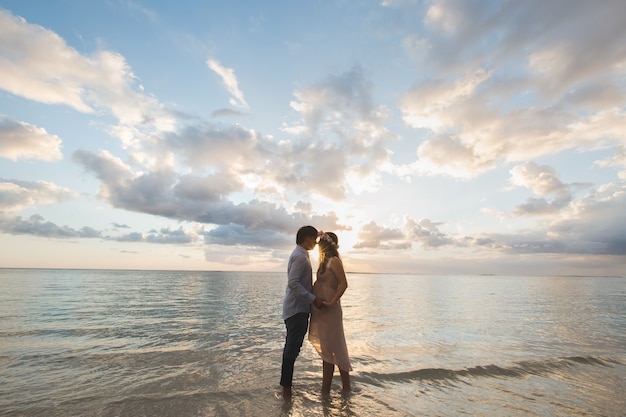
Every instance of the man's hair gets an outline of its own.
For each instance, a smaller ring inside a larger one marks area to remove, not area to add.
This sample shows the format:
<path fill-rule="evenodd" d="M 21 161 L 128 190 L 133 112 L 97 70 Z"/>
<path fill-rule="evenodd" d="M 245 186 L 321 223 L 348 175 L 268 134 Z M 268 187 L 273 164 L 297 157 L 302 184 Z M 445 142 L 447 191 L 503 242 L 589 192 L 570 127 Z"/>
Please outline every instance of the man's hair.
<path fill-rule="evenodd" d="M 296 244 L 300 244 L 303 243 L 306 238 L 309 237 L 317 238 L 318 233 L 317 229 L 312 226 L 303 226 L 298 230 L 296 238 Z"/>

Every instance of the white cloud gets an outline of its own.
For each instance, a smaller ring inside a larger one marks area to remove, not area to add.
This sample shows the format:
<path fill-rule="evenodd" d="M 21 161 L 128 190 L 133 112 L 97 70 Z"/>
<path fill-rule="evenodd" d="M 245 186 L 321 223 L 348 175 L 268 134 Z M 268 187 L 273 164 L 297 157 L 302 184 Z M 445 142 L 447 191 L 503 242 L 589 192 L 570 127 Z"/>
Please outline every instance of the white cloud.
<path fill-rule="evenodd" d="M 406 123 L 415 128 L 428 128 L 437 133 L 447 133 L 454 132 L 463 122 L 458 120 L 456 107 L 460 107 L 473 97 L 478 87 L 490 78 L 490 73 L 481 68 L 466 76 L 451 82 L 447 80 L 431 80 L 413 88 L 404 96 L 400 105 L 403 113 L 403 117 Z"/>
<path fill-rule="evenodd" d="M 37 182 L 4 179 L 0 178 L 0 211 L 5 212 L 17 212 L 26 208 L 42 205 L 49 205 L 64 202 L 76 197 L 77 193 L 70 190 L 45 181 L 35 181 Z"/>
<path fill-rule="evenodd" d="M 414 243 L 419 243 L 423 248 L 427 249 L 436 248 L 448 245 L 456 245 L 454 239 L 439 230 L 440 223 L 436 223 L 428 219 L 423 219 L 416 221 L 409 216 L 406 216 L 404 225 L 401 229 L 397 228 L 387 228 L 379 225 L 372 221 L 361 228 L 358 234 L 359 242 L 355 245 L 355 249 L 361 249 L 370 248 L 374 249 L 395 250 L 410 249 Z"/>
<path fill-rule="evenodd" d="M 470 145 L 464 144 L 459 138 L 446 135 L 440 135 L 430 140 L 424 141 L 417 149 L 418 160 L 410 167 L 415 171 L 421 174 L 444 174 L 459 178 L 470 178 L 495 166 L 495 161 L 492 155 L 481 155 Z"/>
<path fill-rule="evenodd" d="M 534 214 L 544 214 L 557 212 L 568 204 L 572 198 L 570 187 L 561 181 L 555 171 L 550 167 L 529 162 L 524 165 L 520 165 L 511 169 L 511 181 L 514 185 L 527 188 L 541 198 L 529 198 L 525 204 L 516 207 L 513 213 L 517 215 Z M 552 200 L 548 201 L 545 196 L 551 196 Z"/>
<path fill-rule="evenodd" d="M 357 243 L 354 247 L 356 249 L 366 249 L 370 248 L 377 249 L 388 249 L 392 250 L 397 249 L 407 249 L 411 247 L 411 243 L 406 241 L 405 236 L 401 229 L 393 228 L 388 228 L 380 226 L 373 221 L 362 226 L 358 234 L 359 241 Z"/>
<path fill-rule="evenodd" d="M 62 140 L 56 135 L 51 135 L 43 128 L 38 127 L 25 122 L 17 121 L 0 114 L 0 156 L 15 161 L 22 159 L 37 159 L 47 161 L 57 161 L 62 158 L 61 147 Z"/>
<path fill-rule="evenodd" d="M 522 161 L 571 149 L 593 149 L 599 146 L 624 146 L 626 128 L 623 108 L 626 104 L 626 86 L 622 75 L 626 59 L 626 29 L 621 18 L 626 12 L 626 2 L 608 1 L 601 7 L 585 1 L 545 1 L 505 2 L 435 0 L 424 13 L 429 33 L 407 34 L 405 46 L 411 46 L 418 39 L 419 54 L 424 70 L 419 82 L 403 96 L 400 105 L 405 122 L 412 127 L 430 129 L 436 136 L 420 144 L 414 172 L 440 173 L 469 179 L 497 166 L 501 162 Z"/>
<path fill-rule="evenodd" d="M 18 96 L 46 104 L 61 104 L 69 106 L 80 112 L 91 113 L 100 109 L 109 109 L 122 125 L 131 125 L 148 129 L 169 130 L 174 126 L 174 120 L 156 99 L 143 93 L 140 86 L 136 86 L 137 78 L 122 55 L 108 51 L 98 51 L 89 57 L 82 55 L 55 33 L 38 25 L 27 23 L 24 19 L 13 16 L 4 10 L 0 10 L 0 88 Z"/>
<path fill-rule="evenodd" d="M 93 112 L 93 108 L 84 101 L 84 92 L 80 79 L 89 76 L 94 63 L 81 57 L 74 49 L 68 47 L 63 39 L 54 33 L 40 26 L 29 24 L 23 19 L 13 16 L 4 10 L 0 10 L 0 87 L 16 95 L 45 103 L 60 103 L 68 105 L 82 112 Z"/>
<path fill-rule="evenodd" d="M 298 134 L 301 141 L 289 146 L 298 163 L 293 164 L 291 183 L 296 178 L 303 180 L 311 190 L 335 200 L 341 200 L 359 179 L 367 183 L 369 188 L 378 184 L 377 177 L 382 169 L 389 169 L 389 151 L 386 145 L 397 137 L 385 126 L 389 111 L 385 106 L 375 104 L 373 97 L 373 84 L 366 76 L 362 68 L 357 66 L 345 72 L 331 75 L 309 87 L 300 89 L 294 93 L 298 101 L 291 101 L 291 107 L 300 114 L 301 120 L 291 125 L 283 126 L 283 131 L 293 134 Z M 361 185 L 355 185 L 355 191 L 362 189 Z"/>
<path fill-rule="evenodd" d="M 211 58 L 207 60 L 207 64 L 210 69 L 220 76 L 223 83 L 229 92 L 233 97 L 230 101 L 231 105 L 247 109 L 248 105 L 241 90 L 239 89 L 238 82 L 233 69 L 225 67 L 217 60 Z"/>
<path fill-rule="evenodd" d="M 617 147 L 615 154 L 613 157 L 602 160 L 596 161 L 596 165 L 601 167 L 605 167 L 620 166 L 626 168 L 626 147 Z M 619 172 L 618 175 L 621 180 L 626 180 L 626 169 Z"/>
<path fill-rule="evenodd" d="M 453 239 L 448 236 L 439 230 L 440 223 L 433 222 L 429 219 L 423 219 L 416 221 L 409 217 L 408 216 L 404 227 L 406 232 L 407 237 L 410 241 L 415 240 L 421 243 L 424 248 L 435 248 L 448 245 L 453 243 Z"/>

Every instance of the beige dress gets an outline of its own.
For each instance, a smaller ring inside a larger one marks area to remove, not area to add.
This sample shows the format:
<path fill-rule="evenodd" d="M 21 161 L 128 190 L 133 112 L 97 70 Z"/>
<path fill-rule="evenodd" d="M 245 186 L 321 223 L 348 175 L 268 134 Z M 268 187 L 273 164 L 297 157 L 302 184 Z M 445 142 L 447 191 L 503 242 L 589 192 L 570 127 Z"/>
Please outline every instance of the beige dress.
<path fill-rule="evenodd" d="M 352 370 L 350 363 L 343 327 L 342 318 L 342 308 L 339 300 L 333 306 L 325 306 L 319 309 L 311 304 L 311 313 L 309 333 L 308 339 L 318 352 L 324 361 L 337 365 L 341 370 L 348 371 Z M 336 292 L 338 285 L 338 281 L 334 273 L 329 267 L 322 274 L 318 273 L 313 288 L 313 294 L 317 297 L 327 300 L 331 300 Z"/>

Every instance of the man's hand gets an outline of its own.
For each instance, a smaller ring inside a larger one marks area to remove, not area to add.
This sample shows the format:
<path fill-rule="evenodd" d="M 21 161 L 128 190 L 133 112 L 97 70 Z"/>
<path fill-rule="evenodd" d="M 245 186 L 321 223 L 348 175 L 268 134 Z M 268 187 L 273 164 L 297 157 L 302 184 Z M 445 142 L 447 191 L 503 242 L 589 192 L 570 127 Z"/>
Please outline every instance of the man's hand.
<path fill-rule="evenodd" d="M 318 297 L 316 297 L 313 302 L 313 305 L 318 308 L 322 308 L 325 302 L 325 300 L 323 300 Z"/>

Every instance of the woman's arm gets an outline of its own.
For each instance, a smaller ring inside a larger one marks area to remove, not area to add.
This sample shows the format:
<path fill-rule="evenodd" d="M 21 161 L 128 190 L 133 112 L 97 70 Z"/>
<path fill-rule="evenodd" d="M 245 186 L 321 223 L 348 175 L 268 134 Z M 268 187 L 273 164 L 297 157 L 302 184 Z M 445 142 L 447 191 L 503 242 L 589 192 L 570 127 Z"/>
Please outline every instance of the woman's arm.
<path fill-rule="evenodd" d="M 347 279 L 345 273 L 341 259 L 334 257 L 329 260 L 327 267 L 331 269 L 338 281 L 338 286 L 336 291 L 333 297 L 325 304 L 331 305 L 336 303 L 342 296 L 348 287 Z"/>

